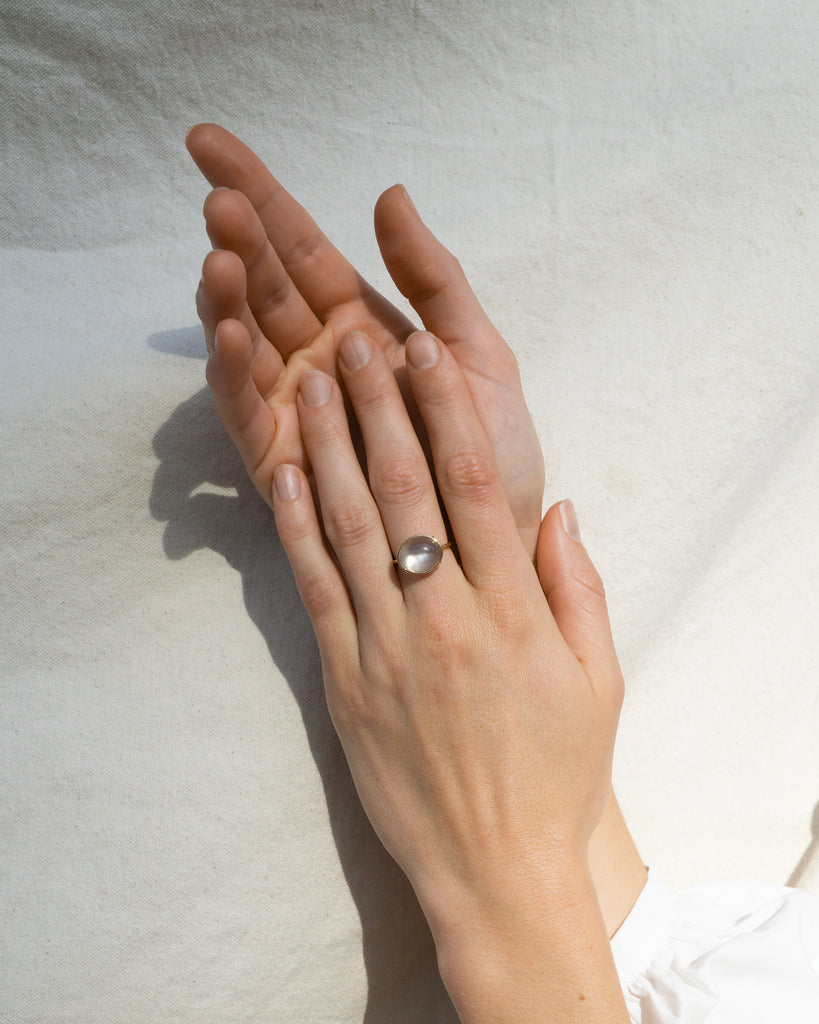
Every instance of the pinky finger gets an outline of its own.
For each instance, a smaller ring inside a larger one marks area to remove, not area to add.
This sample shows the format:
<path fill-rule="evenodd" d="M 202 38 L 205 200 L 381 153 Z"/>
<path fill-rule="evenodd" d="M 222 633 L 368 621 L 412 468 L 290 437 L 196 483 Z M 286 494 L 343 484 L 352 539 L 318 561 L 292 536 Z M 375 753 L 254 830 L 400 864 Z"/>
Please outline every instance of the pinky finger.
<path fill-rule="evenodd" d="M 325 678 L 344 676 L 357 660 L 358 643 L 356 619 L 346 584 L 339 569 L 325 546 L 309 483 L 303 471 L 294 465 L 281 464 L 274 470 L 273 507 L 279 537 L 290 562 L 298 590 L 312 623 L 321 652 Z"/>

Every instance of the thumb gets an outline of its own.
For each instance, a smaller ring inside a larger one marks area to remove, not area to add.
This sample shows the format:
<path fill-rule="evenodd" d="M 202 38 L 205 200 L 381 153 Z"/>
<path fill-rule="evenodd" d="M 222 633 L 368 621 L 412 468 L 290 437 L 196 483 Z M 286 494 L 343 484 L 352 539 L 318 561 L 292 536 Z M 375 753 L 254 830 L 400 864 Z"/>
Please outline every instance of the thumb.
<path fill-rule="evenodd" d="M 470 286 L 458 260 L 438 239 L 422 220 L 404 187 L 396 184 L 381 195 L 375 206 L 374 220 L 376 237 L 384 263 L 398 289 L 409 301 L 420 317 L 425 327 L 449 345 L 460 342 L 472 348 L 485 347 L 482 343 L 485 336 L 492 339 L 493 347 L 503 349 L 507 361 L 515 361 L 490 322 Z"/>
<path fill-rule="evenodd" d="M 596 688 L 598 683 L 622 688 L 622 677 L 614 647 L 603 584 L 581 541 L 576 512 L 570 499 L 550 507 L 541 524 L 536 551 L 536 566 L 541 585 L 559 630 Z"/>

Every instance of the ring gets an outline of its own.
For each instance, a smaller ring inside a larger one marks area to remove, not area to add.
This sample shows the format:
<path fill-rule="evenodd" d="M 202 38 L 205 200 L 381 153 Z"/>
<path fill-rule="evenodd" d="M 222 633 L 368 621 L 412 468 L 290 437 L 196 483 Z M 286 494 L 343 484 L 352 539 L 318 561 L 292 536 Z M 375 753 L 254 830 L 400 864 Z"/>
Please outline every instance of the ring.
<path fill-rule="evenodd" d="M 423 575 L 432 572 L 441 562 L 444 550 L 452 548 L 452 542 L 442 543 L 433 536 L 425 535 L 413 535 L 404 541 L 399 547 L 393 563 L 408 573 L 416 575 Z"/>

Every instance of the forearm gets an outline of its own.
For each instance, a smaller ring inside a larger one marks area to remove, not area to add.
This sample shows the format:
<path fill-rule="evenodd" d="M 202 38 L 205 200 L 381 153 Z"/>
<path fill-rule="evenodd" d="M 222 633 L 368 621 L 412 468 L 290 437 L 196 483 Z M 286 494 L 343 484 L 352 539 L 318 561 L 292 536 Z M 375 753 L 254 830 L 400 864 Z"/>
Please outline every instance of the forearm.
<path fill-rule="evenodd" d="M 459 907 L 450 896 L 431 899 L 433 906 L 426 909 L 435 938 L 440 972 L 463 1024 L 626 1024 L 629 1020 L 612 956 L 607 931 L 589 872 L 577 861 L 561 868 L 559 876 L 543 884 L 527 884 L 519 877 L 511 887 L 506 879 L 498 889 L 489 884 L 471 897 L 461 895 Z"/>

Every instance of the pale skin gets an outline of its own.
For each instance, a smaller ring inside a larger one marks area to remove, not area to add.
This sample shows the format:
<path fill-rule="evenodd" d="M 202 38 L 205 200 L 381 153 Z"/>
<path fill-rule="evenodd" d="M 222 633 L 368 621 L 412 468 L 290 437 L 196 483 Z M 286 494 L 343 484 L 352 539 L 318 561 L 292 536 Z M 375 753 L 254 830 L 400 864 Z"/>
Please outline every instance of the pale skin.
<path fill-rule="evenodd" d="M 250 150 L 223 129 L 206 125 L 192 130 L 187 146 L 215 190 L 205 203 L 206 222 L 216 250 L 205 261 L 197 302 L 210 351 L 208 377 L 216 407 L 261 494 L 271 505 L 322 651 L 328 701 L 364 805 L 383 841 L 410 878 L 432 927 L 444 978 L 463 1021 L 626 1020 L 607 942 L 639 895 L 646 874 L 610 789 L 610 764 L 622 683 L 609 628 L 602 585 L 579 539 L 571 503 L 554 506 L 540 524 L 544 468 L 513 355 L 479 306 L 457 262 L 424 226 L 400 185 L 388 190 L 376 205 L 376 231 L 385 264 L 431 334 L 413 335 L 413 324 L 362 280 Z M 407 582 L 392 565 L 392 550 L 411 532 L 445 532 L 424 454 L 406 414 L 407 376 L 430 436 L 439 486 L 456 535 L 461 568 L 449 552 L 433 576 Z M 358 415 L 367 448 L 369 486 L 352 449 L 336 375 L 340 374 Z M 347 579 L 329 556 L 303 471 L 312 469 L 321 502 L 324 530 Z M 433 342 L 440 358 L 424 370 L 405 365 L 408 350 Z M 417 635 L 421 622 L 447 642 L 423 648 L 395 640 Z M 458 462 L 481 467 L 471 485 L 450 472 Z M 364 365 L 344 368 L 350 347 L 371 352 Z M 326 402 L 315 404 L 309 396 L 319 381 L 330 389 Z M 486 765 L 485 771 L 452 775 L 452 764 Z"/>

